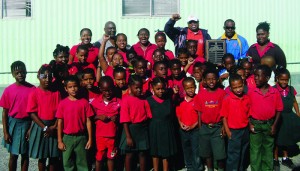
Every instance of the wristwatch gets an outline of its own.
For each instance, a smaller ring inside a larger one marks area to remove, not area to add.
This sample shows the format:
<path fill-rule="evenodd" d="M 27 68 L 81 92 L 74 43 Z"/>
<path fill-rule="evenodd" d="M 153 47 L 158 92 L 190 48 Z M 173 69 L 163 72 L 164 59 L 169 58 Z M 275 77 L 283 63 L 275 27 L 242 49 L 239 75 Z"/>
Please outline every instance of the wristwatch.
<path fill-rule="evenodd" d="M 43 132 L 45 132 L 48 128 L 48 126 L 46 126 L 43 128 Z"/>

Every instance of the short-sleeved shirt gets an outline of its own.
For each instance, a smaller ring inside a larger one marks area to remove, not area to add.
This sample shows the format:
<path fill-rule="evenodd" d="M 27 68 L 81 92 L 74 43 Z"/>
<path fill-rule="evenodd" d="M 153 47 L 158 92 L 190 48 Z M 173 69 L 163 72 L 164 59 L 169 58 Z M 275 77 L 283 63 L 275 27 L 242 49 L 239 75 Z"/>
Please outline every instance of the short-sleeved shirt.
<path fill-rule="evenodd" d="M 175 86 L 177 86 L 179 90 L 179 94 L 180 98 L 184 98 L 185 94 L 184 88 L 182 82 L 184 80 L 184 76 L 183 78 L 179 80 L 173 79 L 172 80 L 172 85 L 168 85 L 172 88 Z"/>
<path fill-rule="evenodd" d="M 113 117 L 111 116 L 119 115 L 121 104 L 121 100 L 118 98 L 114 98 L 110 101 L 106 103 L 103 101 L 103 97 L 102 95 L 93 100 L 91 104 L 95 112 L 95 115 L 104 115 L 108 117 Z M 100 121 L 102 120 L 98 120 L 94 123 L 96 123 L 96 137 L 115 137 L 117 129 L 117 127 L 116 123 L 112 121 L 106 122 Z"/>
<path fill-rule="evenodd" d="M 151 49 L 147 54 L 146 58 L 145 59 L 152 64 L 152 66 L 154 65 L 153 56 L 153 54 L 156 49 Z M 169 59 L 167 60 L 171 60 L 175 58 L 175 57 L 172 51 L 168 50 L 165 50 L 165 51 L 164 55 Z"/>
<path fill-rule="evenodd" d="M 152 118 L 151 110 L 147 100 L 136 97 L 130 95 L 126 95 L 122 97 L 121 107 L 120 116 L 120 122 L 123 123 L 129 122 L 134 123 L 140 123 L 145 121 L 150 118 Z"/>
<path fill-rule="evenodd" d="M 201 112 L 201 122 L 207 124 L 214 124 L 220 122 L 220 111 L 222 106 L 222 102 L 226 94 L 226 92 L 222 89 L 218 88 L 214 91 L 210 92 L 206 89 L 201 90 L 196 96 L 194 99 L 195 101 L 195 105 L 194 109 L 197 111 Z"/>
<path fill-rule="evenodd" d="M 8 109 L 8 116 L 12 116 L 11 117 L 20 119 L 29 117 L 28 113 L 26 112 L 26 108 L 28 103 L 28 99 L 29 95 L 35 88 L 34 86 L 28 83 L 25 85 L 17 85 L 16 82 L 5 88 L 0 101 L 0 106 L 5 109 Z"/>
<path fill-rule="evenodd" d="M 155 49 L 154 50 L 158 47 L 156 45 L 149 42 L 149 43 L 146 49 L 145 48 L 145 52 L 141 47 L 141 46 L 140 42 L 137 42 L 137 43 L 132 46 L 132 47 L 137 54 L 139 56 L 143 57 L 145 59 L 147 55 L 150 51 L 151 49 Z"/>
<path fill-rule="evenodd" d="M 248 115 L 250 107 L 250 100 L 248 96 L 249 95 L 243 95 L 242 97 L 238 97 L 231 92 L 226 96 L 223 101 L 222 107 L 220 113 L 221 117 L 223 117 L 227 119 L 228 127 L 234 129 L 238 129 L 245 128 L 248 124 Z"/>
<path fill-rule="evenodd" d="M 251 89 L 255 89 L 256 88 L 256 84 L 254 79 L 254 75 L 252 73 L 246 80 L 248 88 Z"/>
<path fill-rule="evenodd" d="M 94 46 L 90 46 L 88 50 L 89 50 L 87 60 L 88 63 L 95 63 L 97 61 L 98 57 L 99 49 Z M 78 46 L 82 44 L 80 42 L 78 45 L 74 45 L 70 50 L 70 56 L 71 54 L 74 58 L 73 62 L 78 62 L 78 58 L 76 57 L 76 53 Z"/>
<path fill-rule="evenodd" d="M 177 117 L 184 125 L 191 126 L 198 122 L 198 116 L 197 112 L 194 108 L 194 103 L 195 103 L 194 99 L 187 101 L 186 98 L 180 103 L 180 105 L 176 107 L 176 115 Z"/>
<path fill-rule="evenodd" d="M 197 45 L 197 50 L 196 54 L 200 57 L 198 58 L 203 58 L 205 62 L 204 56 L 205 58 L 205 51 L 204 46 L 205 48 L 204 44 L 205 44 L 203 35 L 201 30 L 199 28 L 198 32 L 193 32 L 192 30 L 188 29 L 187 35 L 186 39 L 189 40 L 196 40 L 198 42 Z"/>
<path fill-rule="evenodd" d="M 55 119 L 55 116 L 59 102 L 60 102 L 61 98 L 59 91 L 49 91 L 51 90 L 46 91 L 41 89 L 42 88 L 37 87 L 35 90 L 30 93 L 28 100 L 27 110 L 25 110 L 29 113 L 37 113 L 37 116 L 42 120 L 51 120 Z"/>
<path fill-rule="evenodd" d="M 56 115 L 57 119 L 63 119 L 63 126 L 64 124 L 63 133 L 65 134 L 69 134 L 84 133 L 86 130 L 86 122 L 89 117 L 93 116 L 93 112 L 90 105 L 87 100 L 83 98 L 75 100 L 71 100 L 67 97 L 59 103 L 58 109 Z"/>
<path fill-rule="evenodd" d="M 201 58 L 197 55 L 195 58 L 195 60 L 193 64 L 189 66 L 191 67 L 188 68 L 186 75 L 187 73 L 187 76 L 191 76 L 193 73 L 193 68 L 195 63 L 197 62 L 204 63 L 205 61 L 205 59 L 203 58 Z"/>
<path fill-rule="evenodd" d="M 248 94 L 250 98 L 250 110 L 249 114 L 253 119 L 262 120 L 267 120 L 272 119 L 275 115 L 277 111 L 282 111 L 283 109 L 283 104 L 280 93 L 277 89 L 270 86 L 269 87 L 268 91 L 266 94 L 262 94 L 261 90 L 259 88 L 251 89 L 249 90 Z"/>

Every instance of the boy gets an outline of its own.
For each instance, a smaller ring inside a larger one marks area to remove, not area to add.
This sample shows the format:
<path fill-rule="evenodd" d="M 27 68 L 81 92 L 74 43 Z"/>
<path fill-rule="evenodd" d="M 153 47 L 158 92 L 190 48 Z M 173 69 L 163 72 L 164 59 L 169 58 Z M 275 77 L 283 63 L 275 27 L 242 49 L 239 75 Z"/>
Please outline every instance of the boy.
<path fill-rule="evenodd" d="M 9 161 L 9 170 L 17 170 L 18 156 L 21 155 L 21 170 L 28 170 L 29 161 L 28 152 L 28 144 L 30 129 L 31 120 L 29 115 L 26 111 L 28 101 L 28 97 L 31 92 L 36 88 L 29 83 L 25 81 L 27 72 L 26 67 L 24 63 L 20 61 L 16 61 L 11 64 L 11 72 L 13 77 L 15 78 L 16 82 L 7 87 L 4 91 L 0 101 L 0 105 L 3 109 L 2 115 L 3 133 L 4 134 L 3 141 L 4 146 L 10 154 Z"/>
<path fill-rule="evenodd" d="M 105 76 L 100 79 L 99 85 L 102 95 L 96 98 L 91 104 L 93 107 L 96 114 L 95 118 L 96 128 L 96 142 L 97 146 L 96 163 L 96 171 L 100 171 L 102 166 L 103 159 L 104 159 L 106 153 L 107 161 L 107 166 L 109 171 L 114 171 L 114 160 L 116 156 L 116 150 L 115 141 L 117 128 L 116 124 L 120 109 L 120 99 L 115 97 L 113 90 L 114 86 L 114 83 L 111 77 Z"/>
<path fill-rule="evenodd" d="M 249 114 L 250 120 L 249 125 L 251 133 L 250 136 L 250 162 L 252 171 L 260 171 L 273 170 L 273 161 L 274 135 L 276 131 L 275 129 L 279 120 L 280 114 L 283 109 L 283 105 L 280 94 L 277 89 L 272 87 L 268 84 L 271 74 L 271 70 L 268 66 L 264 65 L 258 65 L 254 73 L 254 77 L 256 85 L 256 88 L 249 91 L 248 94 L 250 98 L 250 110 Z"/>
<path fill-rule="evenodd" d="M 198 93 L 202 88 L 203 90 L 202 79 L 202 68 L 203 64 L 199 62 L 196 62 L 193 67 L 193 72 L 192 77 L 195 81 L 196 87 L 195 93 L 198 94 Z"/>
<path fill-rule="evenodd" d="M 276 83 L 275 77 L 276 63 L 275 58 L 272 56 L 265 56 L 261 58 L 261 65 L 266 65 L 271 68 L 272 72 L 271 71 L 271 76 L 268 82 L 268 83 L 270 86 L 274 86 Z"/>
<path fill-rule="evenodd" d="M 218 164 L 218 171 L 224 171 L 224 161 L 222 161 L 226 158 L 225 149 L 225 145 L 223 137 L 224 133 L 220 114 L 220 110 L 222 106 L 223 99 L 226 94 L 223 89 L 218 88 L 217 84 L 218 80 L 218 72 L 214 69 L 207 69 L 203 74 L 204 82 L 207 86 L 206 89 L 201 90 L 195 98 L 195 104 L 194 108 L 198 113 L 198 120 L 200 131 L 199 129 L 199 134 L 200 156 L 206 159 L 206 163 L 209 171 L 213 171 L 213 165 L 212 158 L 216 160 Z"/>
<path fill-rule="evenodd" d="M 223 55 L 222 60 L 222 65 L 224 68 L 219 71 L 219 74 L 220 80 L 223 86 L 225 87 L 229 86 L 229 74 L 231 67 L 235 65 L 235 61 L 234 57 L 231 53 L 227 53 Z"/>
<path fill-rule="evenodd" d="M 171 73 L 172 85 L 169 86 L 172 87 L 179 91 L 179 95 L 182 100 L 184 97 L 184 89 L 182 83 L 183 80 L 186 76 L 184 71 L 181 71 L 181 64 L 179 60 L 178 59 L 174 59 L 170 61 L 170 67 Z"/>
<path fill-rule="evenodd" d="M 85 89 L 84 88 L 84 93 L 86 97 L 85 97 L 89 102 L 90 103 L 97 97 L 100 95 L 100 91 L 99 91 L 98 87 L 95 86 L 95 79 L 96 79 L 94 71 L 90 68 L 87 68 L 82 71 L 82 85 Z"/>
<path fill-rule="evenodd" d="M 69 95 L 69 96 L 60 102 L 57 111 L 56 116 L 58 119 L 58 125 L 57 129 L 58 139 L 58 148 L 62 151 L 63 165 L 65 171 L 73 170 L 88 171 L 87 154 L 87 150 L 91 148 L 92 144 L 92 126 L 90 117 L 93 117 L 93 112 L 87 100 L 83 98 L 78 98 L 79 81 L 76 76 L 69 76 L 64 80 L 65 89 Z M 88 137 L 85 135 L 88 134 Z"/>
<path fill-rule="evenodd" d="M 199 136 L 198 131 L 199 133 L 198 122 L 198 117 L 197 112 L 193 109 L 194 104 L 195 90 L 196 87 L 194 79 L 190 77 L 185 77 L 182 83 L 184 88 L 185 94 L 186 94 L 184 99 L 176 109 L 176 116 L 177 116 L 180 128 L 180 132 L 183 152 L 184 154 L 184 159 L 187 170 L 201 170 L 203 169 L 200 161 L 199 150 Z"/>
<path fill-rule="evenodd" d="M 187 46 L 188 56 L 189 54 L 188 58 L 189 56 L 188 61 L 188 63 L 185 68 L 184 68 L 187 74 L 187 76 L 193 75 L 192 74 L 193 70 L 193 66 L 195 62 L 199 62 L 204 63 L 205 61 L 205 59 L 201 57 L 200 57 L 196 54 L 197 50 L 197 46 L 198 42 L 195 40 L 188 40 L 186 46 Z"/>
<path fill-rule="evenodd" d="M 223 123 L 228 139 L 227 157 L 226 168 L 227 171 L 238 170 L 245 170 L 244 166 L 245 158 L 245 153 L 248 148 L 249 142 L 248 117 L 249 108 L 250 104 L 250 101 L 248 96 L 244 94 L 244 85 L 243 80 L 241 76 L 235 74 L 230 76 L 229 80 L 231 92 L 224 98 L 222 106 L 220 113 L 223 118 Z"/>

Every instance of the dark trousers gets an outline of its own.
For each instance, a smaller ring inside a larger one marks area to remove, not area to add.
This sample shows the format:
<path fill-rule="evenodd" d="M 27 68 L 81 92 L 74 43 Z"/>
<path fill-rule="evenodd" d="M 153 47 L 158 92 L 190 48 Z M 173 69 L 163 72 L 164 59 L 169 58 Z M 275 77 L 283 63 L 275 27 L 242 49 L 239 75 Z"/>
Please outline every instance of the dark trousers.
<path fill-rule="evenodd" d="M 245 158 L 248 158 L 244 155 L 248 153 L 247 152 L 249 145 L 249 130 L 247 126 L 246 128 L 238 129 L 230 129 L 231 133 L 231 139 L 228 139 L 227 161 L 226 164 L 226 171 L 242 171 L 246 169 L 245 166 Z"/>
<path fill-rule="evenodd" d="M 203 168 L 202 164 L 200 160 L 199 149 L 199 129 L 197 128 L 190 131 L 185 131 L 181 129 L 180 129 L 179 133 L 180 131 L 182 145 L 184 156 L 185 165 L 186 165 L 188 171 L 196 171 L 203 170 Z"/>

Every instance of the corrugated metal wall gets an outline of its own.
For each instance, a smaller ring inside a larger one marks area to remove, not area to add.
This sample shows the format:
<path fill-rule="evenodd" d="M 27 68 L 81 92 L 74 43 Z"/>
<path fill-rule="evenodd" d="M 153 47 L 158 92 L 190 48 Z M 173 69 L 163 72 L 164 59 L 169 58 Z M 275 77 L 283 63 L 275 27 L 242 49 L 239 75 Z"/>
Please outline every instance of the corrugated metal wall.
<path fill-rule="evenodd" d="M 154 42 L 153 36 L 156 29 L 163 29 L 165 23 L 169 17 L 122 17 L 122 0 L 37 0 L 32 0 L 32 17 L 24 19 L 0 19 L 0 56 L 1 60 L 0 65 L 0 72 L 10 71 L 9 65 L 16 60 L 21 60 L 25 62 L 29 71 L 37 71 L 40 65 L 44 63 L 48 63 L 52 58 L 52 53 L 57 43 L 71 46 L 80 42 L 79 37 L 79 33 L 82 28 L 87 27 L 93 31 L 93 42 L 100 38 L 103 33 L 103 28 L 106 21 L 111 20 L 115 22 L 117 26 L 117 31 L 125 33 L 128 37 L 128 43 L 133 44 L 137 42 L 136 34 L 140 28 L 145 27 L 149 29 L 151 33 L 151 41 Z M 180 0 L 180 13 L 182 18 L 175 26 L 186 26 L 186 18 L 191 14 L 198 16 L 200 20 L 200 27 L 208 29 L 211 37 L 216 38 L 220 36 L 223 32 L 223 21 L 229 18 L 235 19 L 237 28 L 236 31 L 247 39 L 249 44 L 253 44 L 256 40 L 255 28 L 260 21 L 267 21 L 271 23 L 270 37 L 271 41 L 277 43 L 284 51 L 287 57 L 288 62 L 300 62 L 298 56 L 298 52 L 300 48 L 300 33 L 297 31 L 300 25 L 298 14 L 297 12 L 300 6 L 300 1 L 296 0 L 290 0 L 286 1 L 278 0 L 226 0 L 222 1 L 218 0 Z M 9 73 L 5 75 L 0 75 L 0 84 L 7 84 L 14 81 Z M 28 81 L 35 83 L 38 82 L 34 74 L 28 74 Z M 289 68 L 294 72 L 300 72 L 299 65 L 290 65 Z M 169 49 L 173 50 L 172 42 L 170 41 L 166 44 Z"/>

